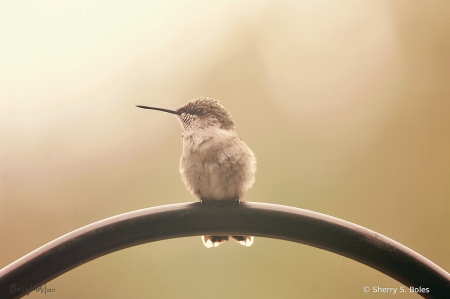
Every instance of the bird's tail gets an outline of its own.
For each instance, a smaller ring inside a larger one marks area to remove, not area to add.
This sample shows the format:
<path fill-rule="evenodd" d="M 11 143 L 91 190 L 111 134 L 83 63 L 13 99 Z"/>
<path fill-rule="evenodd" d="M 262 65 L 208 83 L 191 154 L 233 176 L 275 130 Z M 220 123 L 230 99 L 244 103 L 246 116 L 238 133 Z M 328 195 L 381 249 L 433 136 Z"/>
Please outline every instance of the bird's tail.
<path fill-rule="evenodd" d="M 254 237 L 252 236 L 202 236 L 202 239 L 203 243 L 207 248 L 216 247 L 223 243 L 224 242 L 229 240 L 229 237 L 233 238 L 235 241 L 247 247 L 252 245 L 253 243 Z"/>

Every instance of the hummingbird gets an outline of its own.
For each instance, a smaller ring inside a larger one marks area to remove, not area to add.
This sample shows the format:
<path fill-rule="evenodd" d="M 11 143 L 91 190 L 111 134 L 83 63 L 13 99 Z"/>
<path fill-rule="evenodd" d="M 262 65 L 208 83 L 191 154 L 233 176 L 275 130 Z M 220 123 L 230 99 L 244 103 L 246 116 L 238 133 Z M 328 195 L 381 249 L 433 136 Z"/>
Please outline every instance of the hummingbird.
<path fill-rule="evenodd" d="M 139 108 L 155 110 L 175 114 L 181 125 L 182 131 L 183 150 L 179 166 L 179 170 L 183 182 L 190 193 L 199 199 L 201 203 L 207 205 L 219 201 L 234 204 L 242 202 L 249 188 L 254 184 L 256 168 L 256 158 L 254 153 L 236 132 L 236 125 L 230 113 L 217 100 L 207 97 L 201 97 L 190 101 L 176 110 L 136 105 Z M 251 246 L 253 242 L 253 236 L 201 236 L 203 243 L 207 248 L 216 247 L 231 238 L 245 246 Z"/>

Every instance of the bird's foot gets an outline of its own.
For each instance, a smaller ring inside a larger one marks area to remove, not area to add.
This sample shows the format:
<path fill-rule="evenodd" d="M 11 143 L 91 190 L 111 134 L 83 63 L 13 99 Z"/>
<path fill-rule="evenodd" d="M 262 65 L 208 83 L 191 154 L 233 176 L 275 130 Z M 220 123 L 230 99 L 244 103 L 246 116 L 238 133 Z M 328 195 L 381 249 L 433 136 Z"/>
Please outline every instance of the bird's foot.
<path fill-rule="evenodd" d="M 204 245 L 208 248 L 216 247 L 223 243 L 229 239 L 229 236 L 203 236 L 201 237 Z"/>
<path fill-rule="evenodd" d="M 253 243 L 254 237 L 252 236 L 231 236 L 233 239 L 243 245 L 248 247 L 252 245 Z"/>

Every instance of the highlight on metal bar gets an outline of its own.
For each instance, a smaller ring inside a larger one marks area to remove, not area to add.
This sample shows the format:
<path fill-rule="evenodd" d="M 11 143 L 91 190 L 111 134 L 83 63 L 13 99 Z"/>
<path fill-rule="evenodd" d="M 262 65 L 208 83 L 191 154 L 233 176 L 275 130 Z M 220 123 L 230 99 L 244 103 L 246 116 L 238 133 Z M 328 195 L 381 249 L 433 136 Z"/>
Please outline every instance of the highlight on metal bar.
<path fill-rule="evenodd" d="M 173 238 L 206 235 L 249 235 L 286 240 L 305 244 L 333 252 L 365 264 L 384 273 L 407 286 L 428 288 L 429 292 L 418 294 L 426 298 L 450 298 L 450 274 L 429 260 L 405 246 L 380 234 L 360 226 L 328 215 L 297 208 L 266 203 L 246 202 L 236 205 L 211 205 L 207 207 L 197 203 L 182 203 L 153 207 L 122 214 L 93 223 L 62 236 L 46 244 L 0 270 L 0 298 L 19 298 L 27 294 L 26 292 L 10 292 L 11 284 L 40 286 L 70 270 L 98 257 L 135 245 Z"/>

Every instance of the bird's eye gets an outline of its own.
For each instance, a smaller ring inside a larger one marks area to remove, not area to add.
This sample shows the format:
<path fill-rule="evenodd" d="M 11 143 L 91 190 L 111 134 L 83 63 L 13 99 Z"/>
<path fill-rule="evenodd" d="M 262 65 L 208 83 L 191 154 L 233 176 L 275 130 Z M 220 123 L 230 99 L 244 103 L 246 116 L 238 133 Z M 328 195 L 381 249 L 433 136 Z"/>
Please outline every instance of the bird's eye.
<path fill-rule="evenodd" d="M 204 114 L 204 109 L 203 108 L 199 108 L 195 110 L 195 114 L 200 116 Z"/>

